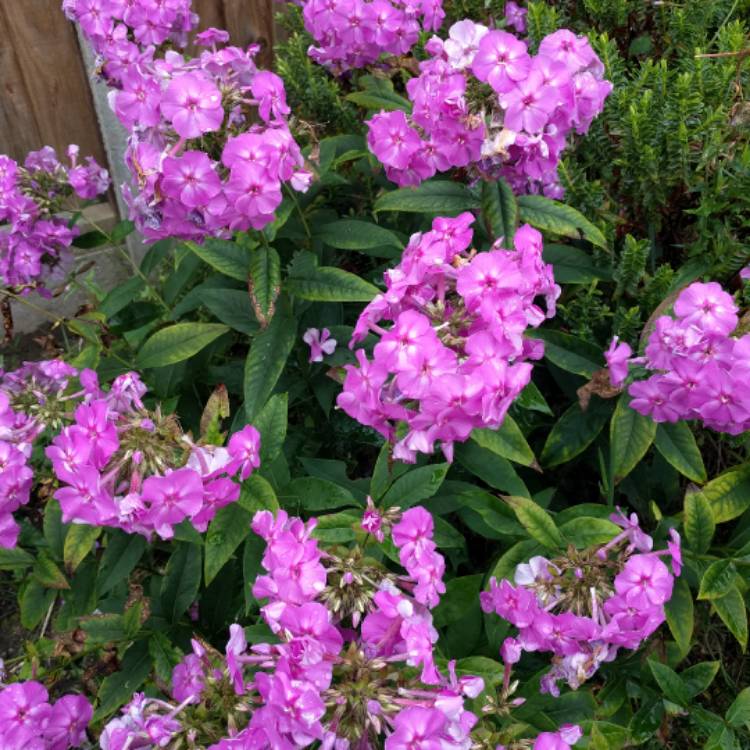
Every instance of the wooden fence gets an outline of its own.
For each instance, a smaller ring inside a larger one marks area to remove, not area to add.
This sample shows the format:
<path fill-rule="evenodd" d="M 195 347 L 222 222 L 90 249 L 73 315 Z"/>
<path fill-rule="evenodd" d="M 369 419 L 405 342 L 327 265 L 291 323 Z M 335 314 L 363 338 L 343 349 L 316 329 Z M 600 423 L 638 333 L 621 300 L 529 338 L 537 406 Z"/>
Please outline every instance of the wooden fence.
<path fill-rule="evenodd" d="M 90 71 L 85 69 L 75 29 L 61 11 L 61 0 L 0 0 L 0 152 L 21 160 L 28 151 L 50 144 L 62 155 L 69 143 L 78 143 L 84 155 L 92 154 L 102 165 L 108 165 L 90 90 Z M 261 62 L 268 64 L 275 39 L 274 14 L 281 5 L 273 0 L 193 0 L 193 8 L 201 16 L 200 28 L 216 27 L 229 30 L 233 44 L 243 46 L 256 41 L 264 45 Z"/>

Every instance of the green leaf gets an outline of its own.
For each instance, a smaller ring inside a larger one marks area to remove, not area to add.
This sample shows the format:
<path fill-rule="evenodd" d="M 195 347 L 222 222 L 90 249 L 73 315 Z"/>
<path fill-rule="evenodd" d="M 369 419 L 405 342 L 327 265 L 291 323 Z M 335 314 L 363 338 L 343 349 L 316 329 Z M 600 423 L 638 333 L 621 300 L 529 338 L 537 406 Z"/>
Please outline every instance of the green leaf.
<path fill-rule="evenodd" d="M 135 534 L 129 534 L 119 531 L 110 532 L 108 543 L 101 560 L 98 578 L 98 590 L 101 595 L 105 594 L 127 578 L 137 564 L 146 548 L 147 542 L 142 536 Z"/>
<path fill-rule="evenodd" d="M 539 195 L 520 195 L 518 199 L 520 221 L 527 223 L 542 231 L 577 239 L 584 238 L 601 248 L 606 249 L 606 240 L 601 231 L 578 211 L 570 206 L 558 202 Z"/>
<path fill-rule="evenodd" d="M 288 393 L 274 394 L 267 402 L 254 421 L 254 425 L 261 435 L 260 457 L 262 463 L 273 461 L 279 453 L 286 439 L 288 422 Z"/>
<path fill-rule="evenodd" d="M 193 242 L 185 242 L 186 246 L 202 260 L 219 272 L 238 281 L 246 282 L 249 274 L 250 254 L 247 249 L 234 242 L 210 238 L 205 240 L 203 244 L 199 245 Z"/>
<path fill-rule="evenodd" d="M 725 717 L 727 722 L 734 727 L 740 727 L 744 726 L 750 729 L 750 687 L 746 687 L 740 692 L 727 710 Z"/>
<path fill-rule="evenodd" d="M 55 600 L 57 593 L 54 589 L 47 588 L 34 578 L 29 578 L 22 591 L 19 603 L 20 609 L 20 622 L 23 627 L 30 630 L 36 627 L 46 615 Z"/>
<path fill-rule="evenodd" d="M 596 371 L 602 369 L 602 354 L 598 348 L 587 342 L 574 336 L 557 331 L 544 329 L 539 329 L 526 332 L 528 337 L 545 341 L 545 358 L 561 369 L 590 379 Z"/>
<path fill-rule="evenodd" d="M 578 403 L 572 404 L 556 423 L 550 432 L 541 454 L 540 460 L 543 466 L 552 467 L 565 463 L 581 453 L 599 436 L 612 411 L 612 405 L 608 402 L 598 399 L 592 399 L 587 410 L 583 412 Z"/>
<path fill-rule="evenodd" d="M 710 505 L 715 523 L 722 523 L 738 517 L 750 507 L 750 463 L 745 463 L 722 474 L 711 481 L 702 488 L 702 493 Z"/>
<path fill-rule="evenodd" d="M 390 79 L 376 77 L 372 75 L 365 75 L 358 80 L 364 90 L 356 91 L 346 96 L 345 99 L 369 110 L 386 111 L 401 110 L 407 112 L 411 112 L 411 102 L 397 94 Z"/>
<path fill-rule="evenodd" d="M 450 466 L 447 462 L 442 464 L 432 464 L 414 469 L 396 479 L 384 496 L 382 501 L 383 507 L 397 506 L 403 509 L 409 508 L 435 495 L 442 484 Z"/>
<path fill-rule="evenodd" d="M 631 472 L 647 452 L 655 437 L 657 424 L 649 417 L 640 414 L 629 406 L 630 400 L 629 395 L 623 394 L 618 400 L 610 425 L 610 441 L 611 463 L 615 482 L 619 482 Z"/>
<path fill-rule="evenodd" d="M 4 548 L 0 547 L 0 570 L 23 570 L 34 564 L 34 557 L 19 547 L 11 548 Z"/>
<path fill-rule="evenodd" d="M 262 572 L 262 566 L 261 561 L 266 549 L 266 545 L 265 540 L 254 533 L 250 533 L 245 542 L 243 552 L 243 573 L 245 609 L 246 616 L 248 614 L 255 600 L 252 594 L 252 588 L 258 575 Z"/>
<path fill-rule="evenodd" d="M 701 579 L 698 596 L 698 600 L 713 600 L 725 596 L 734 585 L 737 575 L 737 570 L 732 560 L 727 559 L 723 559 L 712 563 L 706 570 Z"/>
<path fill-rule="evenodd" d="M 171 546 L 172 551 L 161 586 L 161 607 L 166 617 L 172 622 L 176 622 L 195 600 L 201 582 L 201 548 L 195 545 L 184 542 L 179 542 Z"/>
<path fill-rule="evenodd" d="M 118 643 L 126 639 L 125 626 L 122 614 L 109 613 L 94 615 L 89 617 L 81 618 L 80 623 L 81 627 L 86 634 L 86 640 L 89 645 L 99 645 L 111 643 Z"/>
<path fill-rule="evenodd" d="M 476 533 L 487 538 L 496 539 L 502 539 L 508 537 L 519 537 L 524 535 L 524 529 L 518 522 L 514 513 L 510 507 L 497 496 L 477 488 L 460 493 L 457 499 L 459 505 L 458 514 L 467 526 Z"/>
<path fill-rule="evenodd" d="M 172 325 L 158 331 L 147 339 L 138 353 L 137 360 L 139 368 L 161 367 L 183 361 L 195 355 L 218 337 L 230 330 L 226 325 L 208 323 L 186 322 Z"/>
<path fill-rule="evenodd" d="M 550 416 L 554 415 L 541 392 L 534 382 L 530 381 L 522 391 L 514 402 L 516 406 L 526 410 L 535 411 Z"/>
<path fill-rule="evenodd" d="M 64 574 L 52 560 L 48 557 L 46 553 L 41 553 L 37 558 L 33 571 L 33 574 L 37 581 L 47 588 L 62 590 L 71 588 Z"/>
<path fill-rule="evenodd" d="M 605 518 L 587 517 L 576 517 L 560 524 L 559 528 L 564 537 L 572 543 L 579 549 L 585 548 L 606 543 L 621 531 L 620 527 Z"/>
<path fill-rule="evenodd" d="M 690 650 L 694 624 L 694 608 L 692 595 L 689 587 L 684 578 L 678 578 L 675 582 L 671 599 L 665 605 L 665 612 L 668 625 L 674 639 L 680 649 L 680 653 L 685 656 Z"/>
<path fill-rule="evenodd" d="M 253 340 L 246 362 L 244 376 L 245 415 L 248 421 L 252 422 L 268 400 L 285 366 L 288 356 L 296 342 L 296 320 L 280 311 L 271 320 L 268 326 Z"/>
<path fill-rule="evenodd" d="M 529 496 L 528 489 L 509 461 L 472 441 L 455 446 L 455 458 L 467 469 L 495 489 L 514 495 Z"/>
<path fill-rule="evenodd" d="M 690 693 L 678 674 L 667 665 L 653 660 L 649 658 L 648 663 L 653 676 L 660 688 L 663 694 L 671 701 L 681 706 L 686 706 L 690 700 Z"/>
<path fill-rule="evenodd" d="M 446 591 L 442 596 L 439 604 L 433 611 L 435 627 L 444 627 L 463 619 L 472 608 L 478 607 L 479 598 L 483 577 L 482 573 L 454 578 L 447 582 Z"/>
<path fill-rule="evenodd" d="M 543 250 L 543 260 L 552 265 L 555 281 L 559 284 L 586 284 L 599 280 L 612 281 L 612 272 L 597 265 L 590 255 L 579 249 L 571 246 L 551 243 L 545 243 Z"/>
<path fill-rule="evenodd" d="M 331 481 L 316 477 L 299 477 L 292 480 L 283 492 L 285 498 L 297 501 L 305 509 L 309 511 L 332 510 L 337 508 L 358 505 L 351 493 L 346 489 Z"/>
<path fill-rule="evenodd" d="M 162 681 L 168 684 L 171 682 L 173 668 L 180 662 L 180 653 L 165 634 L 161 632 L 155 632 L 150 637 L 148 643 L 149 653 L 153 663 L 155 673 Z"/>
<path fill-rule="evenodd" d="M 243 482 L 240 497 L 237 503 L 252 514 L 259 510 L 268 510 L 275 511 L 279 509 L 279 503 L 273 488 L 267 480 L 258 473 L 254 473 L 248 479 Z"/>
<path fill-rule="evenodd" d="M 209 585 L 223 566 L 227 563 L 241 543 L 252 533 L 250 527 L 252 516 L 250 512 L 237 503 L 232 503 L 218 510 L 210 524 L 206 534 L 204 569 L 205 585 Z"/>
<path fill-rule="evenodd" d="M 703 693 L 712 683 L 721 665 L 720 661 L 706 661 L 694 665 L 680 673 L 680 677 L 687 688 L 691 698 Z"/>
<path fill-rule="evenodd" d="M 372 222 L 347 219 L 341 219 L 334 222 L 322 225 L 314 230 L 314 238 L 321 240 L 331 247 L 346 250 L 372 250 L 384 247 L 392 247 L 401 250 L 403 243 L 394 233 Z"/>
<path fill-rule="evenodd" d="M 258 325 L 248 292 L 234 289 L 206 289 L 201 291 L 200 298 L 203 305 L 222 323 L 242 333 L 253 335 L 258 332 Z"/>
<path fill-rule="evenodd" d="M 64 544 L 64 553 L 63 557 L 66 568 L 71 572 L 75 571 L 78 566 L 90 551 L 96 539 L 101 535 L 102 527 L 91 526 L 80 524 L 72 524 L 68 530 Z"/>
<path fill-rule="evenodd" d="M 527 561 L 540 550 L 539 544 L 534 540 L 525 540 L 515 544 L 502 554 L 490 572 L 488 579 L 494 577 L 499 581 L 504 579 L 512 581 L 514 572 L 516 568 L 519 564 Z M 489 588 L 487 583 L 485 589 Z"/>
<path fill-rule="evenodd" d="M 126 219 L 118 222 L 113 228 L 110 236 L 112 244 L 117 245 L 122 243 L 126 238 L 130 234 L 135 230 L 135 222 Z"/>
<path fill-rule="evenodd" d="M 391 445 L 387 441 L 381 448 L 376 462 L 374 467 L 370 484 L 369 493 L 375 502 L 378 502 L 388 489 L 391 481 L 391 474 L 389 465 L 391 458 Z"/>
<path fill-rule="evenodd" d="M 442 180 L 426 181 L 416 188 L 403 188 L 385 193 L 376 200 L 374 207 L 374 212 L 393 211 L 433 214 L 445 216 L 454 216 L 465 211 L 480 208 L 479 202 L 469 189 L 459 183 Z"/>
<path fill-rule="evenodd" d="M 260 323 L 265 326 L 273 316 L 275 304 L 281 289 L 281 262 L 277 251 L 268 245 L 255 249 L 250 258 L 250 292 L 256 315 Z"/>
<path fill-rule="evenodd" d="M 338 268 L 330 267 L 315 267 L 296 272 L 296 275 L 290 275 L 286 282 L 285 287 L 290 293 L 299 298 L 314 301 L 337 302 L 370 302 L 379 292 L 378 288 L 356 275 Z"/>
<path fill-rule="evenodd" d="M 136 298 L 145 287 L 145 281 L 139 276 L 134 276 L 111 290 L 98 306 L 99 311 L 101 312 L 109 319 L 121 311 Z"/>
<path fill-rule="evenodd" d="M 53 558 L 60 560 L 63 557 L 64 543 L 67 530 L 67 526 L 62 522 L 62 513 L 58 502 L 53 499 L 49 499 L 45 504 L 43 524 L 43 529 L 44 537 L 48 544 Z M 0 570 L 2 566 L 0 563 Z"/>
<path fill-rule="evenodd" d="M 94 714 L 93 720 L 98 721 L 110 715 L 131 699 L 134 692 L 138 690 L 151 671 L 151 659 L 146 641 L 140 641 L 131 645 L 123 657 L 119 671 L 107 677 L 102 681 L 98 694 L 99 705 Z"/>
<path fill-rule="evenodd" d="M 504 179 L 500 178 L 493 182 L 483 181 L 481 187 L 481 202 L 482 212 L 490 237 L 494 239 L 504 238 L 505 246 L 510 247 L 518 225 L 518 205 L 513 191 Z"/>
<path fill-rule="evenodd" d="M 715 524 L 710 504 L 701 492 L 688 492 L 685 497 L 683 525 L 687 541 L 691 549 L 697 553 L 702 554 L 708 550 L 715 532 Z"/>
<path fill-rule="evenodd" d="M 508 460 L 527 466 L 537 468 L 538 466 L 535 456 L 526 439 L 515 421 L 508 414 L 499 429 L 495 430 L 489 429 L 476 429 L 472 432 L 471 439 L 479 445 Z"/>
<path fill-rule="evenodd" d="M 747 645 L 748 633 L 748 623 L 746 606 L 742 594 L 736 584 L 722 597 L 718 599 L 712 600 L 712 604 L 718 614 L 724 623 L 737 640 L 744 652 Z"/>
<path fill-rule="evenodd" d="M 655 441 L 655 447 L 664 458 L 678 471 L 690 480 L 701 484 L 705 482 L 707 478 L 706 471 L 701 454 L 691 430 L 687 423 L 681 421 L 674 423 L 658 423 Z"/>
<path fill-rule="evenodd" d="M 545 547 L 552 550 L 562 550 L 566 546 L 564 537 L 549 514 L 534 501 L 523 497 L 509 497 L 505 499 L 513 510 L 522 526 L 526 529 L 530 536 Z"/>

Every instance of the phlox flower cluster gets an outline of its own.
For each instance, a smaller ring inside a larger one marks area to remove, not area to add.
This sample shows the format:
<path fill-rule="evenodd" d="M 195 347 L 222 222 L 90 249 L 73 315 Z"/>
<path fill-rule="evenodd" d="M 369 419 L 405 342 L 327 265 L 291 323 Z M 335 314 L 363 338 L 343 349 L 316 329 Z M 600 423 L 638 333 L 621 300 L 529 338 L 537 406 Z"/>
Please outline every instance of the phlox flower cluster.
<path fill-rule="evenodd" d="M 648 338 L 643 357 L 631 358 L 633 352 L 628 345 L 614 340 L 606 354 L 612 384 L 619 387 L 627 378 L 630 365 L 641 365 L 654 374 L 647 378 L 633 382 L 629 387 L 632 408 L 658 422 L 675 422 L 679 420 L 698 420 L 711 429 L 735 435 L 750 430 L 750 333 L 735 337 L 733 333 L 739 324 L 738 309 L 732 297 L 715 282 L 703 283 L 695 282 L 680 292 L 673 306 L 673 315 L 664 315 L 658 318 Z"/>
<path fill-rule="evenodd" d="M 86 729 L 93 713 L 91 705 L 85 697 L 73 694 L 66 695 L 55 701 L 50 701 L 47 689 L 38 681 L 25 681 L 0 686 L 0 746 L 5 750 L 65 750 L 69 748 L 80 747 L 87 741 Z"/>
<path fill-rule="evenodd" d="M 89 156 L 83 164 L 78 162 L 79 148 L 72 145 L 68 148 L 69 166 L 60 162 L 54 149 L 47 147 L 28 154 L 22 165 L 5 155 L 0 155 L 0 282 L 24 294 L 34 289 L 46 294 L 45 286 L 63 282 L 72 264 L 71 244 L 78 234 L 78 229 L 70 224 L 70 217 L 62 214 L 72 195 L 87 201 L 106 192 L 109 186 L 109 174 Z"/>
<path fill-rule="evenodd" d="M 422 30 L 438 30 L 445 16 L 442 0 L 294 0 L 302 9 L 305 28 L 316 42 L 308 50 L 309 57 L 336 73 L 366 66 L 377 62 L 382 55 L 406 55 L 416 43 Z"/>
<path fill-rule="evenodd" d="M 198 16 L 191 11 L 192 0 L 62 0 L 62 8 L 68 18 L 78 23 L 84 35 L 90 42 L 98 58 L 99 71 L 109 81 L 120 81 L 124 69 L 132 62 L 149 62 L 158 47 L 166 43 L 179 47 L 187 46 L 189 32 L 198 24 Z"/>
<path fill-rule="evenodd" d="M 464 708 L 464 699 L 477 697 L 484 687 L 481 678 L 456 675 L 452 663 L 444 676 L 434 665 L 433 648 L 437 638 L 430 612 L 445 589 L 441 581 L 445 562 L 434 546 L 432 516 L 419 506 L 402 513 L 392 508 L 382 514 L 406 573 L 393 573 L 364 555 L 360 548 L 322 550 L 312 535 L 317 521 L 289 517 L 284 511 L 256 513 L 252 529 L 266 541 L 262 573 L 255 582 L 252 594 L 267 601 L 260 613 L 276 638 L 275 643 L 257 643 L 249 647 L 242 626 L 232 625 L 225 653 L 220 655 L 196 639 L 192 650 L 173 671 L 172 705 L 151 701 L 150 714 L 162 741 L 195 731 L 196 716 L 202 733 L 211 722 L 210 706 L 235 706 L 228 716 L 222 711 L 224 737 L 211 746 L 215 750 L 254 749 L 290 750 L 316 745 L 329 750 L 383 746 L 388 750 L 407 750 L 414 747 L 466 750 L 476 717 Z M 140 747 L 153 735 L 145 720 L 141 695 L 105 728 L 101 743 L 104 750 Z M 422 671 L 415 673 L 394 667 L 402 663 Z"/>
<path fill-rule="evenodd" d="M 0 547 L 10 548 L 16 546 L 20 529 L 12 514 L 21 506 L 29 502 L 34 476 L 30 461 L 35 441 L 48 429 L 59 429 L 65 414 L 76 395 L 68 393 L 70 383 L 77 376 L 77 371 L 60 359 L 38 362 L 27 362 L 16 370 L 8 372 L 0 371 Z"/>
<path fill-rule="evenodd" d="M 407 92 L 413 108 L 409 116 L 402 111 L 380 112 L 369 121 L 368 146 L 385 166 L 387 177 L 401 186 L 417 185 L 437 173 L 456 168 L 465 168 L 471 177 L 493 179 L 504 176 L 516 193 L 542 193 L 556 199 L 563 194 L 557 175 L 557 166 L 572 131 L 585 134 L 594 118 L 601 112 L 612 85 L 603 79 L 604 68 L 585 37 L 578 37 L 568 30 L 560 30 L 542 39 L 537 55 L 530 55 L 526 43 L 505 30 L 492 30 L 470 20 L 463 20 L 450 27 L 448 40 L 433 37 L 425 47 L 430 57 L 419 64 L 420 74 L 407 83 Z"/>
<path fill-rule="evenodd" d="M 375 297 L 358 318 L 351 347 L 373 333 L 380 337 L 370 360 L 363 349 L 356 350 L 357 365 L 347 365 L 344 387 L 336 403 L 349 415 L 395 442 L 394 457 L 414 462 L 417 452 L 432 453 L 437 440 L 447 459 L 452 461 L 453 443 L 467 440 L 473 428 L 500 427 L 510 405 L 531 379 L 532 361 L 543 356 L 543 342 L 523 337 L 526 330 L 553 316 L 560 290 L 553 280 L 552 267 L 542 262 L 542 238 L 538 232 L 526 224 L 515 233 L 512 250 L 504 248 L 505 240 L 498 240 L 489 252 L 470 251 L 473 216 L 467 212 L 454 219 L 436 218 L 429 233 L 412 235 L 399 264 L 385 274 L 386 291 Z M 534 301 L 539 295 L 546 299 L 546 314 Z M 396 429 L 401 422 L 409 429 L 402 438 Z M 385 329 L 381 321 L 393 323 Z"/>
<path fill-rule="evenodd" d="M 175 50 L 155 46 L 172 36 L 173 22 L 157 23 L 155 33 L 138 33 L 141 11 L 151 6 L 163 6 L 166 18 L 179 25 L 190 16 L 188 0 L 141 0 L 129 3 L 106 0 L 74 0 L 68 4 L 69 15 L 79 22 L 102 58 L 100 67 L 111 88 L 110 105 L 129 133 L 125 159 L 132 176 L 131 184 L 122 187 L 132 219 L 148 241 L 172 237 L 199 241 L 207 237 L 225 237 L 238 230 L 261 229 L 274 219 L 285 185 L 304 192 L 313 178 L 289 129 L 286 117 L 291 112 L 286 102 L 283 82 L 275 73 L 257 68 L 254 58 L 260 48 L 256 45 L 244 49 L 227 45 L 228 33 L 213 28 L 196 35 L 195 42 L 203 48 L 197 57 L 187 58 Z M 96 19 L 110 14 L 107 24 L 94 21 L 90 8 L 97 8 Z M 131 16 L 130 7 L 139 11 Z M 143 25 L 154 23 L 146 18 Z"/>
<path fill-rule="evenodd" d="M 485 612 L 494 612 L 518 628 L 518 637 L 506 639 L 501 652 L 506 668 L 506 684 L 512 665 L 520 659 L 523 652 L 552 652 L 552 668 L 541 680 L 541 692 L 559 695 L 558 682 L 564 681 L 574 690 L 592 676 L 602 663 L 613 661 L 620 649 L 636 650 L 665 620 L 664 604 L 671 598 L 674 580 L 681 572 L 680 537 L 673 529 L 666 550 L 652 551 L 653 539 L 641 530 L 635 513 L 628 518 L 620 510 L 610 518 L 624 529 L 603 546 L 582 551 L 570 550 L 566 556 L 550 560 L 539 555 L 516 567 L 514 583 L 492 579 L 490 590 L 481 594 L 481 603 Z M 670 557 L 671 569 L 662 561 L 661 557 Z"/>
<path fill-rule="evenodd" d="M 160 409 L 148 410 L 142 400 L 147 390 L 136 373 L 131 372 L 115 378 L 108 392 L 99 389 L 95 374 L 89 371 L 81 375 L 88 387 L 87 398 L 74 409 L 71 422 L 52 441 L 46 452 L 61 487 L 54 493 L 61 506 L 64 521 L 114 527 L 149 537 L 155 534 L 165 539 L 173 536 L 175 526 L 187 518 L 198 531 L 204 531 L 217 510 L 239 498 L 240 487 L 234 478 L 246 479 L 259 464 L 260 434 L 250 424 L 232 436 L 226 448 L 213 445 L 197 444 L 183 431 L 174 415 L 163 415 Z"/>

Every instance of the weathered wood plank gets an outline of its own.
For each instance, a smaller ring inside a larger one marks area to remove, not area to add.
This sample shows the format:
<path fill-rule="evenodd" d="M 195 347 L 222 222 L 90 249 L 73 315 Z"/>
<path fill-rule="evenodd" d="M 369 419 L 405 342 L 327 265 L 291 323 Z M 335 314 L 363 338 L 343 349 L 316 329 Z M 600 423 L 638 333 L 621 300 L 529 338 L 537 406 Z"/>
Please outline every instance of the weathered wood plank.
<path fill-rule="evenodd" d="M 54 146 L 61 155 L 70 142 L 80 145 L 82 154 L 91 154 L 102 163 L 105 158 L 94 114 L 90 91 L 73 28 L 61 12 L 59 0 L 0 0 L 0 44 L 4 49 L 3 56 L 8 55 L 6 47 L 11 47 L 24 88 L 14 88 L 9 102 L 0 99 L 0 109 L 7 110 L 3 117 L 7 119 L 27 110 L 33 113 L 33 125 L 27 121 L 23 123 L 24 133 L 18 133 L 19 126 L 15 126 L 14 142 L 6 142 L 7 132 L 4 127 L 0 132 L 0 151 L 10 149 L 15 157 L 21 157 L 26 151 L 46 145 Z M 6 68 L 0 74 L 5 82 Z"/>

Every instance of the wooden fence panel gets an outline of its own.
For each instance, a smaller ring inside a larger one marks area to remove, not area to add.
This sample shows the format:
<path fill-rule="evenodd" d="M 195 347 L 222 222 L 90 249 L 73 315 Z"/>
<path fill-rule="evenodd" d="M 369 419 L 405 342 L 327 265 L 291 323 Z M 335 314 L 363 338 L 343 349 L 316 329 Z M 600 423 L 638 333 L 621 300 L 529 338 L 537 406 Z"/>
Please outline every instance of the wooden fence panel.
<path fill-rule="evenodd" d="M 193 0 L 193 8 L 200 15 L 200 30 L 213 26 L 224 29 L 230 33 L 230 43 L 240 47 L 257 42 L 263 46 L 257 60 L 264 67 L 269 67 L 272 59 L 272 47 L 276 40 L 276 30 L 273 17 L 277 11 L 283 8 L 283 4 L 274 0 Z"/>
<path fill-rule="evenodd" d="M 74 30 L 62 12 L 60 0 L 0 0 L 0 153 L 6 153 L 17 159 L 22 159 L 28 151 L 51 144 L 62 157 L 68 144 L 77 142 L 83 155 L 93 155 L 102 165 L 106 162 L 86 72 L 83 66 Z"/>
<path fill-rule="evenodd" d="M 63 156 L 68 143 L 78 143 L 84 156 L 90 154 L 106 167 L 106 159 L 91 94 L 87 71 L 82 60 L 74 27 L 61 12 L 61 0 L 0 0 L 0 152 L 21 160 L 28 151 L 51 145 Z M 270 66 L 276 34 L 273 14 L 284 5 L 274 0 L 193 0 L 193 8 L 201 17 L 200 30 L 212 26 L 229 30 L 232 45 L 245 46 L 256 41 L 264 46 L 257 60 L 265 67 Z"/>

